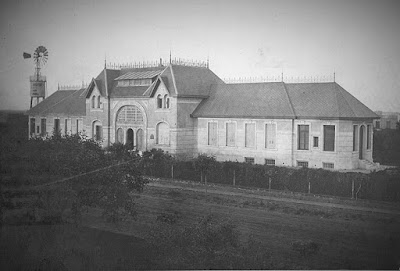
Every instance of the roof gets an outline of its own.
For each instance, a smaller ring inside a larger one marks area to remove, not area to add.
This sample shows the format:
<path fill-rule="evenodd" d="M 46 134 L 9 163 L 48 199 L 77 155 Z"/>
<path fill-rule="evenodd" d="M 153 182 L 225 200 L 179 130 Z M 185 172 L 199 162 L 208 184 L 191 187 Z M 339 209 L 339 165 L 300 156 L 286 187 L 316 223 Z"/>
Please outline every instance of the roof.
<path fill-rule="evenodd" d="M 291 84 L 272 82 L 274 83 L 258 83 L 214 85 L 211 90 L 210 97 L 202 102 L 191 115 L 197 117 L 225 117 L 229 118 L 233 117 L 244 118 L 280 118 L 323 119 L 354 119 L 379 118 L 376 114 L 336 83 L 303 83 Z"/>
<path fill-rule="evenodd" d="M 274 118 L 278 117 L 283 118 L 294 118 L 295 116 L 292 110 L 289 99 L 286 93 L 283 83 L 276 82 L 278 83 L 264 83 L 242 84 L 223 84 L 213 85 L 210 92 L 210 97 L 202 102 L 194 112 L 193 117 L 226 117 L 249 118 Z"/>
<path fill-rule="evenodd" d="M 158 70 L 154 71 L 143 71 L 129 72 L 122 75 L 114 79 L 114 80 L 118 80 L 137 79 L 150 79 L 155 77 L 161 73 L 161 70 Z"/>
<path fill-rule="evenodd" d="M 87 90 L 84 88 L 77 90 L 59 90 L 55 92 L 47 98 L 26 112 L 27 115 L 48 115 L 52 114 L 57 115 L 59 114 L 71 116 L 85 116 L 86 112 L 85 95 L 81 95 Z"/>

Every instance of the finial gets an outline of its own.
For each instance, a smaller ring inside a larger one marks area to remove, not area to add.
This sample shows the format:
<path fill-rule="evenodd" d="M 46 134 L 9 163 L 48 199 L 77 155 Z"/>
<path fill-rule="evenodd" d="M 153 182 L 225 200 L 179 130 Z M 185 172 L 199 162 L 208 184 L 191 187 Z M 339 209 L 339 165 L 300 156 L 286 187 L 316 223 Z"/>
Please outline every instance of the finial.
<path fill-rule="evenodd" d="M 106 69 L 106 55 L 105 53 L 104 65 L 104 69 Z"/>
<path fill-rule="evenodd" d="M 281 75 L 281 81 L 283 82 L 284 81 L 283 78 L 283 70 L 282 68 Z"/>
<path fill-rule="evenodd" d="M 170 57 L 169 55 L 170 59 L 169 57 L 169 62 L 171 65 L 172 61 L 172 57 L 171 50 L 170 51 Z"/>
<path fill-rule="evenodd" d="M 335 82 L 335 74 L 336 74 L 334 69 L 333 78 L 333 82 Z"/>

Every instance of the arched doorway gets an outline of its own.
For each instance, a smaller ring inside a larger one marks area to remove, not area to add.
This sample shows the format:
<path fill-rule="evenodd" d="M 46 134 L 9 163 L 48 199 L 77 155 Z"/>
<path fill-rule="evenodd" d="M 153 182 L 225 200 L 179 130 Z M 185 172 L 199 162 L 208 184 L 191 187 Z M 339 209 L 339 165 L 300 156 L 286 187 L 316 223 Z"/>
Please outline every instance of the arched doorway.
<path fill-rule="evenodd" d="M 363 146 L 364 148 L 364 126 L 362 125 L 360 126 L 359 137 L 359 159 L 363 159 L 364 151 Z"/>
<path fill-rule="evenodd" d="M 137 142 L 137 150 L 142 151 L 143 151 L 144 141 L 144 133 L 142 129 L 138 129 L 137 132 L 136 138 Z"/>
<path fill-rule="evenodd" d="M 124 133 L 122 128 L 118 128 L 117 133 L 117 142 L 123 144 L 124 144 Z"/>
<path fill-rule="evenodd" d="M 129 149 L 133 149 L 134 147 L 134 134 L 133 130 L 129 128 L 127 131 L 126 141 L 126 145 L 127 145 Z"/>
<path fill-rule="evenodd" d="M 163 145 L 168 145 L 170 144 L 169 137 L 169 127 L 167 123 L 163 122 L 159 123 L 158 122 L 156 129 L 156 136 L 157 136 L 156 140 L 156 144 Z"/>

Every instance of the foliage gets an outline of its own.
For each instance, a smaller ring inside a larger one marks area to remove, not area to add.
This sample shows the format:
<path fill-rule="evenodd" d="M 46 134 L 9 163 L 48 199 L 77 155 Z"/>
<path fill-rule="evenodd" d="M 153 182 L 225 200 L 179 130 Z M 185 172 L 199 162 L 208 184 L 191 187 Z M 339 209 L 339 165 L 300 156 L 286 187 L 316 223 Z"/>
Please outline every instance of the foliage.
<path fill-rule="evenodd" d="M 210 215 L 204 217 L 195 224 L 184 227 L 163 223 L 159 223 L 151 230 L 150 241 L 154 255 L 155 265 L 155 269 L 161 268 L 164 269 L 266 269 L 271 267 L 268 261 L 269 257 L 268 249 L 251 238 L 246 244 L 242 244 L 239 240 L 239 234 L 233 221 L 221 221 Z"/>
<path fill-rule="evenodd" d="M 384 129 L 379 131 L 375 130 L 374 132 L 373 151 L 373 157 L 374 161 L 382 164 L 389 165 L 400 166 L 400 130 Z"/>

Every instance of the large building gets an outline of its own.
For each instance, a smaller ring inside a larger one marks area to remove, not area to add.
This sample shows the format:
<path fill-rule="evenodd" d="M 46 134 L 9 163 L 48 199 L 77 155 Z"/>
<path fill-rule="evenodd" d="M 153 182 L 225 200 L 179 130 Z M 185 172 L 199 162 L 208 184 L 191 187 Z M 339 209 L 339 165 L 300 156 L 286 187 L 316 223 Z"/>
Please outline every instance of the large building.
<path fill-rule="evenodd" d="M 385 129 L 397 129 L 397 124 L 400 120 L 400 113 L 396 112 L 388 112 L 376 111 L 374 112 L 378 115 L 379 119 L 375 119 L 373 122 L 374 124 L 374 128 L 378 130 Z"/>
<path fill-rule="evenodd" d="M 139 150 L 159 148 L 182 158 L 190 158 L 200 153 L 204 153 L 215 156 L 217 160 L 226 160 L 283 166 L 305 166 L 315 168 L 351 169 L 366 168 L 372 165 L 373 122 L 378 116 L 348 92 L 335 82 L 323 83 L 292 83 L 276 82 L 227 84 L 209 69 L 207 65 L 186 65 L 182 63 L 172 62 L 152 66 L 114 69 L 104 68 L 96 78 L 85 88 L 73 90 L 59 90 L 27 112 L 30 120 L 29 127 L 30 136 L 51 134 L 55 128 L 63 134 L 81 132 L 101 142 L 105 147 L 117 142 L 123 143 Z"/>

